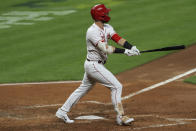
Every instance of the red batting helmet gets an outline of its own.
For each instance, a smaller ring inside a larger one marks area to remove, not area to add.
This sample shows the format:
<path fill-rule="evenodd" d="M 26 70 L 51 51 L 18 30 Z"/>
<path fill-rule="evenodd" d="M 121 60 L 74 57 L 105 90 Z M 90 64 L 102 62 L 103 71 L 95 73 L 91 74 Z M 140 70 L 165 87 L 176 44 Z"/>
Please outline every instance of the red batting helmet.
<path fill-rule="evenodd" d="M 109 22 L 110 18 L 108 15 L 109 11 L 111 11 L 111 9 L 106 8 L 104 4 L 97 4 L 99 5 L 95 5 L 95 6 L 91 8 L 91 15 L 94 20 L 99 21 L 105 22 Z"/>

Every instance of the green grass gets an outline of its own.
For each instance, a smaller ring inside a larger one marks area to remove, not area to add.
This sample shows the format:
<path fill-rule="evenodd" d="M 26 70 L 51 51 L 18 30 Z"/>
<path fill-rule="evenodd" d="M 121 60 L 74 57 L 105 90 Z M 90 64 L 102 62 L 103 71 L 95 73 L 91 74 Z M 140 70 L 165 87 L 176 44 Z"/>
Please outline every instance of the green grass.
<path fill-rule="evenodd" d="M 64 16 L 54 16 L 53 20 L 42 22 L 35 22 L 35 24 L 26 26 L 22 25 L 14 25 L 10 28 L 6 29 L 0 29 L 0 83 L 19 82 L 44 81 L 69 80 L 81 80 L 84 72 L 83 65 L 86 55 L 86 49 L 85 36 L 87 28 L 93 23 L 89 12 L 92 6 L 97 3 L 105 3 L 108 7 L 112 8 L 110 15 L 112 19 L 110 23 L 119 34 L 137 46 L 140 50 L 163 47 L 166 46 L 184 44 L 188 46 L 196 42 L 196 25 L 195 27 L 196 19 L 195 15 L 196 9 L 196 0 L 139 0 L 135 1 L 131 0 L 101 0 L 97 1 L 85 0 L 59 0 L 59 2 L 54 2 L 54 0 L 45 0 L 44 2 L 40 2 L 37 0 L 30 0 L 36 3 L 32 6 L 19 6 L 24 4 L 27 0 L 19 0 L 15 1 L 11 0 L 7 0 L 0 4 L 0 14 L 12 11 L 47 11 L 66 10 L 73 9 L 78 12 Z M 156 53 L 152 53 L 142 54 L 141 56 L 129 57 L 122 55 L 110 55 L 106 67 L 115 74 L 138 66 L 158 58 L 171 52 Z M 110 44 L 115 45 L 112 41 Z"/>
<path fill-rule="evenodd" d="M 184 80 L 185 82 L 193 84 L 196 84 L 196 75 L 194 76 L 192 76 Z"/>

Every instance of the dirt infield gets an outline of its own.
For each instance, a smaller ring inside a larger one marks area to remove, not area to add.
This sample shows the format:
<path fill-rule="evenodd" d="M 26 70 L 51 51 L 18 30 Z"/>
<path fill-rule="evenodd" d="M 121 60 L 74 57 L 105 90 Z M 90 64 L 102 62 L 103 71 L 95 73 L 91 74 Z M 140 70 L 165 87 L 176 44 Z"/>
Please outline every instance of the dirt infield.
<path fill-rule="evenodd" d="M 3 131 L 11 130 L 9 131 L 36 130 L 49 130 L 53 131 L 64 130 L 68 130 L 72 131 L 77 130 L 84 131 L 88 130 L 109 131 L 126 131 L 130 130 L 151 131 L 163 130 L 172 131 L 191 131 L 196 130 L 196 85 L 184 83 L 183 80 L 188 77 L 196 74 L 195 71 L 179 79 L 157 86 L 155 89 L 144 92 L 141 90 L 174 77 L 196 68 L 196 45 L 193 45 L 185 50 L 168 55 L 157 60 L 128 71 L 118 74 L 117 77 L 123 85 L 123 103 L 126 114 L 135 118 L 135 122 L 130 126 L 120 126 L 116 125 L 115 120 L 116 115 L 111 104 L 110 94 L 110 90 L 98 84 L 74 106 L 69 114 L 72 119 L 80 116 L 93 115 L 106 118 L 103 120 L 75 120 L 75 123 L 71 124 L 66 124 L 62 121 L 56 118 L 55 115 L 56 110 L 61 106 L 70 94 L 72 92 L 79 86 L 80 82 L 72 83 L 28 84 L 6 85 L 0 85 L 0 130 Z M 138 91 L 142 91 L 137 94 Z"/>

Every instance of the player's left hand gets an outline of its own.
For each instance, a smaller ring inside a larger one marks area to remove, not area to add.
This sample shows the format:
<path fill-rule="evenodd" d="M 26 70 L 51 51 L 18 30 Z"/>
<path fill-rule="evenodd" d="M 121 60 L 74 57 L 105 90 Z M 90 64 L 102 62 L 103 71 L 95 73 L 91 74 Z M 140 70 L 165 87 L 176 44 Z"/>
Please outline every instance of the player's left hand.
<path fill-rule="evenodd" d="M 124 54 L 128 56 L 132 56 L 139 55 L 138 52 L 135 51 L 130 49 L 125 49 L 125 50 Z"/>
<path fill-rule="evenodd" d="M 137 46 L 133 46 L 131 49 L 132 52 L 135 52 L 136 55 L 140 55 L 140 51 L 135 47 Z"/>

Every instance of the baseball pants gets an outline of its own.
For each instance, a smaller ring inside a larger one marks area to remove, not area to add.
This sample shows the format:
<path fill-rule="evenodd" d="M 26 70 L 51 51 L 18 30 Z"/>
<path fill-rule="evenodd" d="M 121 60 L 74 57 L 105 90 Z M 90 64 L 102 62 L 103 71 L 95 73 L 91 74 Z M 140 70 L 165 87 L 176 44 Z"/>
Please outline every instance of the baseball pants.
<path fill-rule="evenodd" d="M 78 102 L 80 98 L 86 94 L 93 86 L 96 82 L 98 82 L 107 87 L 110 88 L 111 92 L 111 97 L 112 103 L 114 106 L 114 108 L 117 113 L 117 114 L 122 115 L 124 114 L 123 108 L 121 102 L 122 86 L 121 84 L 111 72 L 105 68 L 103 64 L 101 64 L 96 61 L 85 61 L 84 68 L 85 66 L 85 73 L 81 84 L 69 97 L 61 108 L 62 109 L 67 112 L 69 112 L 72 106 Z"/>

